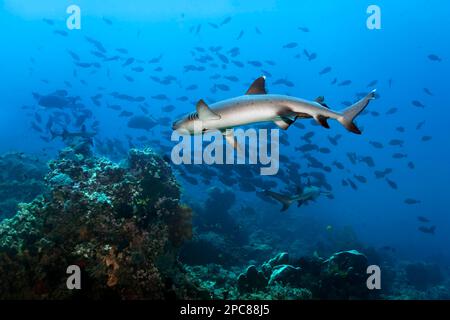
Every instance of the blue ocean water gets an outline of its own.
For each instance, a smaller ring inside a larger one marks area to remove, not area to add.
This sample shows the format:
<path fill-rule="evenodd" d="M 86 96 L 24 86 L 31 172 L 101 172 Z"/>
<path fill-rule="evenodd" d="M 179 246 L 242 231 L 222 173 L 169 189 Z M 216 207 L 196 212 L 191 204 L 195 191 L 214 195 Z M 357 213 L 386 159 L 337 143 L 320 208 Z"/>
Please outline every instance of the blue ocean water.
<path fill-rule="evenodd" d="M 319 240 L 308 233 L 309 225 L 315 225 L 327 235 L 326 226 L 336 230 L 350 226 L 362 243 L 376 248 L 393 247 L 399 259 L 432 261 L 450 265 L 450 219 L 447 206 L 450 156 L 448 119 L 450 102 L 448 91 L 450 25 L 446 23 L 450 5 L 447 1 L 364 1 L 274 1 L 120 1 L 44 1 L 4 0 L 0 8 L 0 95 L 2 99 L 0 114 L 0 153 L 23 152 L 49 160 L 65 145 L 61 138 L 51 139 L 51 132 L 44 127 L 54 111 L 39 105 L 33 93 L 47 95 L 58 90 L 66 90 L 69 96 L 77 96 L 86 109 L 93 113 L 84 122 L 89 132 L 95 125 L 98 131 L 94 141 L 94 151 L 118 160 L 131 146 L 151 146 L 165 154 L 174 144 L 170 139 L 171 125 L 180 115 L 194 111 L 196 102 L 202 98 L 209 103 L 244 94 L 253 80 L 265 74 L 268 91 L 312 100 L 318 96 L 324 96 L 328 105 L 335 110 L 345 109 L 345 102 L 357 102 L 359 93 L 366 93 L 376 87 L 378 96 L 356 120 L 364 134 L 355 135 L 346 131 L 338 122 L 330 120 L 331 129 L 327 130 L 306 120 L 299 120 L 306 128 L 291 127 L 286 132 L 289 145 L 282 143 L 280 153 L 301 166 L 299 173 L 321 171 L 332 188 L 333 200 L 323 196 L 306 206 L 292 206 L 287 212 L 279 213 L 280 203 L 267 203 L 253 192 L 242 191 L 237 184 L 230 187 L 213 178 L 207 185 L 194 173 L 199 182 L 195 185 L 180 177 L 185 202 L 194 205 L 203 205 L 208 190 L 213 186 L 231 189 L 235 196 L 234 210 L 239 214 L 241 205 L 249 206 L 258 212 L 254 228 L 264 228 L 264 224 L 274 228 L 273 240 L 311 237 L 311 246 Z M 312 152 L 313 157 L 333 170 L 329 171 L 310 167 L 304 152 L 294 149 L 306 143 L 302 138 L 309 131 L 314 132 L 313 144 L 330 149 L 330 153 Z M 148 131 L 128 128 L 129 116 L 118 116 L 123 110 L 150 117 L 161 123 Z M 73 3 L 81 8 L 81 30 L 68 30 L 66 8 Z M 381 7 L 381 30 L 369 30 L 366 25 L 368 5 Z M 421 232 L 418 216 L 426 217 L 435 228 L 435 234 Z M 376 178 L 375 170 L 393 169 L 387 177 L 399 187 L 393 189 L 385 178 Z M 146 99 L 136 102 L 116 98 L 113 92 Z M 82 130 L 72 120 L 65 128 L 70 132 Z M 341 183 L 350 178 L 357 186 L 357 191 Z M 286 188 L 281 178 L 273 190 L 281 192 Z M 327 137 L 342 135 L 337 145 L 332 145 Z M 375 164 L 370 168 L 361 157 L 371 157 Z M 348 153 L 357 153 L 356 165 L 349 160 Z M 117 146 L 100 150 L 99 145 L 107 145 L 107 141 Z M 392 139 L 402 140 L 402 146 L 389 144 Z M 279 84 L 278 79 L 291 81 L 292 86 Z M 344 164 L 344 170 L 335 167 L 335 160 Z M 417 199 L 417 204 L 404 203 L 406 199 Z M 406 158 L 393 158 L 394 153 L 402 153 Z M 373 141 L 384 144 L 382 148 L 373 147 Z M 202 68 L 190 72 L 186 65 Z M 120 112 L 107 105 L 120 105 Z M 239 53 L 234 56 L 230 51 L 233 47 Z M 354 175 L 366 177 L 360 182 Z M 283 227 L 287 225 L 291 226 L 284 234 Z"/>

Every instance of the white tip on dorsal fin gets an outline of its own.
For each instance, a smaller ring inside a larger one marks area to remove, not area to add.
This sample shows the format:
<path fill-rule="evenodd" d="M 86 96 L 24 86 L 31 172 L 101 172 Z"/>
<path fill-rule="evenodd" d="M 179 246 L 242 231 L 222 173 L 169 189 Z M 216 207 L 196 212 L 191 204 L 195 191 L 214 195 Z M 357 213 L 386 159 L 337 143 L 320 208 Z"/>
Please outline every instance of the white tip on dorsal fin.
<path fill-rule="evenodd" d="M 196 107 L 197 112 L 199 119 L 203 121 L 208 120 L 219 120 L 221 119 L 220 115 L 219 115 L 209 108 L 209 106 L 202 100 L 204 99 L 200 99 L 197 104 Z"/>
<path fill-rule="evenodd" d="M 266 77 L 265 76 L 261 76 L 255 80 L 249 88 L 246 93 L 246 95 L 259 94 L 267 94 L 266 88 L 265 85 L 265 81 Z"/>

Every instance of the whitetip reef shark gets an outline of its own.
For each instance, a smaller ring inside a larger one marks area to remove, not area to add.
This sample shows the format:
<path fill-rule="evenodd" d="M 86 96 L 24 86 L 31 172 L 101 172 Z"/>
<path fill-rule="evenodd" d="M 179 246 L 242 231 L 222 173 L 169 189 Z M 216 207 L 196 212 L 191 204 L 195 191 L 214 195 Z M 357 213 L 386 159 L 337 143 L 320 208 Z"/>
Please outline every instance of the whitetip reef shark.
<path fill-rule="evenodd" d="M 299 207 L 304 204 L 310 201 L 314 201 L 317 198 L 322 194 L 329 195 L 330 193 L 326 191 L 323 191 L 319 188 L 310 184 L 304 188 L 297 187 L 297 193 L 293 195 L 279 193 L 268 190 L 264 190 L 264 194 L 278 201 L 282 204 L 281 212 L 287 211 L 292 203 L 297 202 L 297 206 Z"/>
<path fill-rule="evenodd" d="M 263 122 L 273 122 L 282 129 L 287 130 L 297 119 L 314 118 L 322 127 L 329 128 L 328 119 L 334 119 L 341 123 L 347 130 L 356 134 L 362 134 L 353 120 L 363 111 L 370 101 L 375 98 L 375 90 L 356 103 L 341 111 L 331 110 L 324 102 L 324 97 L 318 97 L 314 102 L 291 96 L 267 93 L 265 83 L 265 77 L 261 76 L 253 82 L 245 95 L 220 101 L 209 106 L 201 99 L 196 106 L 196 111 L 173 123 L 172 130 L 184 130 L 191 134 L 197 134 L 212 130 L 220 130 L 228 142 L 236 148 L 237 144 L 230 129 L 239 126 Z"/>

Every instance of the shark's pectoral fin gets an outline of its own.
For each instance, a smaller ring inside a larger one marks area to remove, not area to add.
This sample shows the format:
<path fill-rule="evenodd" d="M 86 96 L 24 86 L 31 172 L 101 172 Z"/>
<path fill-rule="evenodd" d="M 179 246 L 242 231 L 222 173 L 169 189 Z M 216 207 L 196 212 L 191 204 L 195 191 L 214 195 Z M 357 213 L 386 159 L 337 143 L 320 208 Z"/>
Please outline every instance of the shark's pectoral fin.
<path fill-rule="evenodd" d="M 267 94 L 266 88 L 265 85 L 265 76 L 261 76 L 255 80 L 249 88 L 246 93 L 246 95 L 259 94 Z"/>
<path fill-rule="evenodd" d="M 224 136 L 226 141 L 235 149 L 238 150 L 242 150 L 242 148 L 240 144 L 238 143 L 237 139 L 234 135 L 233 131 L 231 130 L 225 130 L 227 131 L 222 131 L 223 136 Z"/>
<path fill-rule="evenodd" d="M 280 211 L 281 212 L 283 212 L 289 209 L 289 204 L 285 203 L 282 203 L 282 207 Z"/>
<path fill-rule="evenodd" d="M 200 99 L 197 104 L 196 107 L 197 112 L 199 119 L 203 121 L 208 120 L 220 120 L 221 116 L 216 113 L 211 109 L 209 107 L 203 100 L 204 99 Z"/>
<path fill-rule="evenodd" d="M 318 123 L 325 128 L 330 128 L 330 127 L 327 121 L 329 119 L 325 117 L 320 115 L 318 115 L 313 118 L 318 122 L 316 123 Z"/>
<path fill-rule="evenodd" d="M 280 128 L 284 130 L 287 130 L 291 124 L 292 125 L 295 121 L 296 120 L 291 119 L 288 117 L 281 117 L 281 118 L 274 120 L 274 123 Z"/>

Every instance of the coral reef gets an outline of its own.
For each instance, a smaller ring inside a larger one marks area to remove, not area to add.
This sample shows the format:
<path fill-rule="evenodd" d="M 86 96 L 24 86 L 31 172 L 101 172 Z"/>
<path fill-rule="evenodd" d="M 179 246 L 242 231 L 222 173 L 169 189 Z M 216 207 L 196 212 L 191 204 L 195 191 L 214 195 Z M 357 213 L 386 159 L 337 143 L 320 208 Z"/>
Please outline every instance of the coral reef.
<path fill-rule="evenodd" d="M 37 158 L 21 153 L 8 153 L 0 156 L 0 220 L 13 216 L 17 211 L 19 203 L 32 201 L 37 196 L 41 194 L 46 190 L 44 181 L 44 177 L 48 170 L 47 165 L 42 162 Z"/>
<path fill-rule="evenodd" d="M 190 284 L 182 267 L 176 260 L 176 250 L 192 233 L 190 208 L 180 204 L 180 191 L 169 166 L 163 159 L 148 149 L 143 151 L 131 150 L 127 161 L 119 165 L 102 158 L 87 157 L 71 148 L 60 151 L 59 159 L 49 162 L 50 171 L 45 179 L 49 192 L 29 203 L 20 205 L 20 209 L 14 217 L 4 220 L 0 225 L 0 298 L 14 299 L 18 298 L 35 299 L 107 298 L 124 299 L 201 298 L 202 292 Z M 66 285 L 66 267 L 75 264 L 81 267 L 82 273 L 82 290 L 67 290 Z"/>
<path fill-rule="evenodd" d="M 287 253 L 280 253 L 273 258 L 263 263 L 259 267 L 252 264 L 239 273 L 239 268 L 235 267 L 226 269 L 221 265 L 214 264 L 186 267 L 196 285 L 210 292 L 211 297 L 222 299 L 302 299 L 373 299 L 378 297 L 376 292 L 372 292 L 366 288 L 367 274 L 366 276 L 367 261 L 366 257 L 356 250 L 337 252 L 327 259 L 320 258 L 316 256 L 298 259 L 291 259 Z"/>

